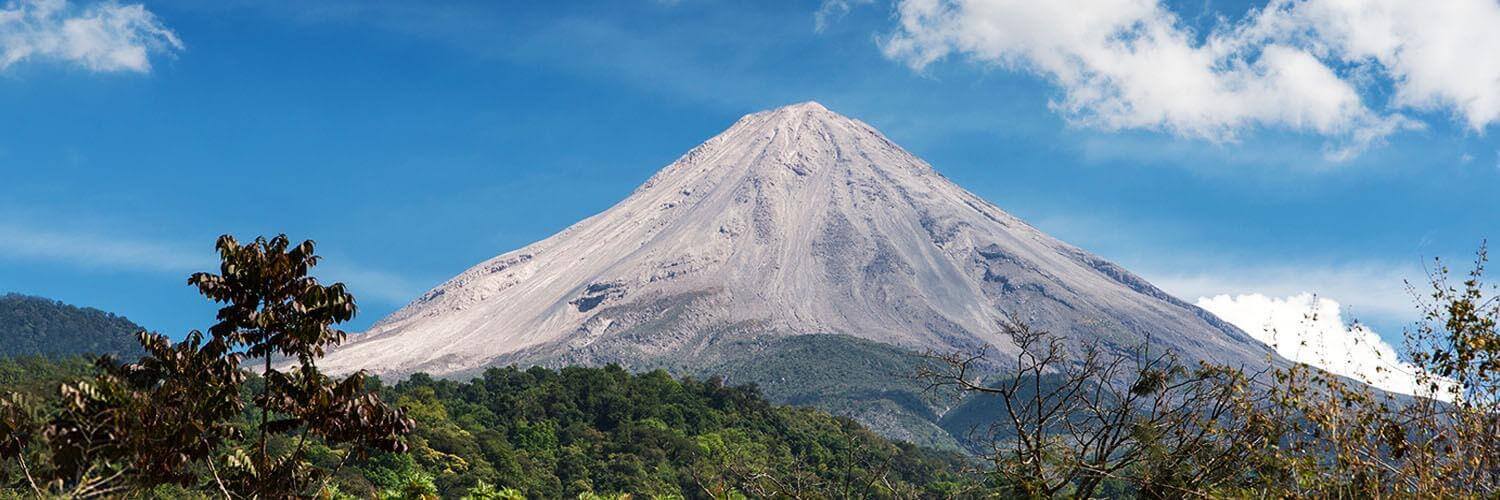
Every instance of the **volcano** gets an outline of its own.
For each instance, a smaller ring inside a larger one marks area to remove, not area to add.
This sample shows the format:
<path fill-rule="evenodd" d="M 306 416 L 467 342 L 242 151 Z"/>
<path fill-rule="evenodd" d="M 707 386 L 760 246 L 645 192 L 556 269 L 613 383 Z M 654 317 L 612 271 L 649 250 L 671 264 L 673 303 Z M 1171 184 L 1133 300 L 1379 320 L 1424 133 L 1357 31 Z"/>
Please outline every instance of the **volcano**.
<path fill-rule="evenodd" d="M 1148 340 L 1188 358 L 1234 364 L 1265 363 L 1269 348 L 1204 310 L 1173 297 L 1117 265 L 1051 237 L 952 182 L 870 126 L 809 102 L 748 115 L 655 174 L 622 202 L 549 238 L 478 264 L 419 297 L 327 357 L 323 364 L 332 371 L 364 369 L 387 376 L 423 372 L 439 376 L 462 376 L 490 366 L 618 363 L 633 367 L 702 367 L 753 354 L 768 342 L 810 334 L 844 335 L 907 351 L 992 349 L 1002 355 L 1015 349 L 998 324 L 1009 315 L 1075 340 L 1097 339 L 1120 347 Z"/>

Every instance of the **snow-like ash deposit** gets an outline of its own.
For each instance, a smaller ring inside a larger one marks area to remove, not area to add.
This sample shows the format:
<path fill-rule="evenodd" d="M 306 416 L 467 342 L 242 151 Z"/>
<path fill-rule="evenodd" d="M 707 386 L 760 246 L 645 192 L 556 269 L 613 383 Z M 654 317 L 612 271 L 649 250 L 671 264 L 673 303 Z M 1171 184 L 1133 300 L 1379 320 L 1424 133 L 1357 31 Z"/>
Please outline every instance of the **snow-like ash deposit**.
<path fill-rule="evenodd" d="M 809 102 L 748 115 L 657 173 L 622 202 L 551 237 L 478 264 L 416 299 L 327 357 L 322 364 L 338 372 L 364 368 L 387 376 L 422 371 L 441 376 L 469 373 L 493 364 L 690 364 L 726 341 L 815 333 L 842 333 L 918 351 L 990 348 L 1000 355 L 1014 350 L 997 323 L 1008 313 L 1073 339 L 1101 338 L 1112 345 L 1129 346 L 1147 339 L 1190 358 L 1241 364 L 1264 364 L 1267 348 L 1227 323 L 1160 290 L 1118 266 L 1051 237 L 958 186 L 866 124 Z"/>

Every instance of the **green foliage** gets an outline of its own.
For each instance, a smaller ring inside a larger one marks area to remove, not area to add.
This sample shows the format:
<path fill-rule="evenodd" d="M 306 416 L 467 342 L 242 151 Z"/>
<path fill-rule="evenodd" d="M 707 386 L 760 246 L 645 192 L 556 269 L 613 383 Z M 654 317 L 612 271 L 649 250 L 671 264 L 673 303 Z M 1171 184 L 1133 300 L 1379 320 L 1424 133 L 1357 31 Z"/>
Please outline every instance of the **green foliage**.
<path fill-rule="evenodd" d="M 959 450 L 958 438 L 964 434 L 946 432 L 939 413 L 960 403 L 956 393 L 930 390 L 911 376 L 929 362 L 917 353 L 847 335 L 821 334 L 789 336 L 728 343 L 705 355 L 721 360 L 691 372 L 703 376 L 719 375 L 732 385 L 756 385 L 771 402 L 816 407 L 834 414 L 854 418 L 882 434 L 934 448 Z"/>
<path fill-rule="evenodd" d="M 984 354 L 931 355 L 929 364 L 892 348 L 830 335 L 754 343 L 755 357 L 716 355 L 725 374 L 753 385 L 729 386 L 720 378 L 676 378 L 661 370 L 634 374 L 620 367 L 545 369 L 492 368 L 466 383 L 417 375 L 390 387 L 360 373 L 338 380 L 319 373 L 314 361 L 345 336 L 332 326 L 353 316 L 355 302 L 340 285 L 322 286 L 306 274 L 317 261 L 309 242 L 294 247 L 283 237 L 242 244 L 221 238 L 222 275 L 194 275 L 201 292 L 223 304 L 215 327 L 175 343 L 151 332 L 137 334 L 145 356 L 133 364 L 101 359 L 26 357 L 0 361 L 0 497 L 274 498 L 314 496 L 326 499 L 712 498 L 1241 497 L 1383 497 L 1492 498 L 1500 488 L 1500 290 L 1483 282 L 1485 252 L 1462 283 L 1452 283 L 1439 265 L 1419 325 L 1408 337 L 1424 385 L 1452 401 L 1392 397 L 1305 366 L 1286 366 L 1257 375 L 1206 363 L 1182 364 L 1170 353 L 1070 345 L 1019 323 L 1006 326 L 1017 352 L 1012 374 L 986 381 L 974 367 Z M 990 422 L 973 448 L 984 460 L 885 439 L 849 418 L 812 408 L 771 405 L 756 384 L 783 399 L 825 405 L 840 401 L 849 415 L 880 405 L 921 421 L 976 428 Z M 953 406 L 955 392 L 971 395 L 939 421 L 933 408 Z M 258 376 L 240 363 L 245 355 L 260 358 Z"/>
<path fill-rule="evenodd" d="M 110 354 L 126 358 L 133 358 L 144 353 L 133 336 L 143 328 L 123 317 L 90 308 L 82 308 L 47 299 L 16 294 L 0 294 L 0 358 L 37 355 L 65 357 L 87 354 L 101 355 Z"/>
<path fill-rule="evenodd" d="M 392 482 L 378 493 L 377 498 L 384 500 L 424 499 L 437 497 L 437 489 L 430 474 L 415 470 L 405 471 L 393 478 Z"/>
<path fill-rule="evenodd" d="M 1500 400 L 1500 289 L 1484 281 L 1485 252 L 1481 247 L 1474 268 L 1462 282 L 1454 284 L 1440 262 L 1432 276 L 1428 300 L 1418 301 L 1424 319 L 1406 336 L 1415 375 L 1429 395 L 1446 396 L 1448 400 L 1390 395 L 1305 365 L 1275 365 L 1258 375 L 1214 364 L 1183 365 L 1170 355 L 1150 355 L 1149 346 L 1121 353 L 1086 344 L 1080 350 L 1019 322 L 1005 327 L 1018 351 L 1015 377 L 995 385 L 979 385 L 970 366 L 984 353 L 940 355 L 941 369 L 923 374 L 924 379 L 982 396 L 969 402 L 1002 408 L 1006 417 L 991 426 L 983 455 L 991 464 L 995 489 L 1007 495 L 1027 498 L 1122 496 L 1160 498 L 1495 498 L 1500 489 Z"/>
<path fill-rule="evenodd" d="M 31 493 L 83 498 L 139 494 L 173 488 L 210 490 L 223 497 L 278 498 L 302 496 L 321 491 L 331 474 L 327 466 L 337 455 L 335 470 L 352 456 L 363 456 L 369 451 L 403 452 L 412 423 L 400 410 L 391 408 L 370 390 L 370 380 L 361 372 L 337 381 L 320 373 L 314 363 L 326 349 L 344 340 L 344 333 L 331 326 L 350 319 L 357 308 L 342 284 L 323 286 L 307 273 L 318 261 L 310 241 L 292 247 L 285 236 L 242 244 L 225 235 L 218 240 L 221 274 L 198 273 L 188 280 L 205 296 L 224 305 L 208 335 L 195 331 L 176 344 L 154 333 L 139 332 L 136 339 L 147 354 L 135 363 L 121 364 L 110 355 L 98 358 L 94 377 L 61 383 L 52 411 L 44 411 L 19 392 L 0 399 L 0 468 L 15 464 Z M 251 381 L 241 364 L 244 355 L 263 359 L 260 377 Z M 412 475 L 395 489 L 403 494 L 422 491 L 422 475 Z M 283 371 L 272 366 L 274 354 L 292 358 L 291 370 Z M 248 398 L 259 416 L 245 414 Z"/>
<path fill-rule="evenodd" d="M 995 440 L 1008 440 L 1015 438 L 1015 430 L 1006 426 L 993 426 L 1004 417 L 1002 396 L 995 394 L 975 391 L 968 398 L 943 415 L 940 425 L 959 440 L 967 449 L 981 452 Z M 1015 397 L 1022 400 L 1035 399 L 1040 395 L 1057 391 L 1065 383 L 1061 374 L 1045 374 L 1035 379 L 1036 386 L 1023 384 L 1018 387 L 1018 393 Z M 1013 382 L 1013 379 L 1006 379 L 992 384 L 988 387 L 997 387 L 1006 382 Z"/>
<path fill-rule="evenodd" d="M 252 401 L 261 412 L 254 423 L 258 441 L 228 462 L 223 480 L 231 490 L 258 497 L 292 497 L 319 488 L 326 475 L 306 459 L 308 437 L 316 437 L 328 444 L 349 446 L 346 455 L 372 449 L 396 452 L 406 451 L 402 437 L 411 431 L 411 421 L 366 390 L 368 377 L 361 372 L 337 381 L 321 373 L 314 362 L 329 348 L 344 341 L 346 333 L 332 326 L 352 319 L 357 309 L 354 298 L 341 283 L 324 286 L 308 273 L 320 261 L 310 240 L 294 245 L 283 235 L 242 244 L 226 234 L 219 239 L 220 274 L 196 273 L 187 280 L 206 297 L 223 305 L 217 313 L 218 322 L 210 328 L 211 343 L 242 350 L 245 356 L 262 359 L 261 384 Z M 294 437 L 295 445 L 283 450 L 273 450 L 270 441 L 276 435 Z M 273 366 L 274 356 L 285 356 L 295 361 L 287 372 Z M 238 367 L 240 354 L 217 355 Z M 410 492 L 417 482 L 409 481 L 399 491 Z M 240 383 L 232 384 L 237 397 Z"/>
<path fill-rule="evenodd" d="M 518 490 L 511 488 L 498 488 L 491 484 L 482 480 L 478 480 L 460 500 L 526 500 L 525 495 Z"/>
<path fill-rule="evenodd" d="M 752 387 L 726 387 L 718 380 L 676 379 L 662 370 L 634 375 L 614 365 L 602 368 L 527 369 L 496 368 L 469 382 L 455 382 L 418 375 L 385 390 L 385 396 L 408 408 L 418 425 L 407 456 L 381 455 L 355 465 L 382 494 L 417 470 L 431 475 L 442 497 L 501 498 L 611 498 L 624 493 L 645 497 L 716 496 L 906 497 L 976 488 L 976 478 L 956 472 L 969 463 L 963 455 L 888 441 L 848 419 L 812 409 L 771 405 Z"/>
<path fill-rule="evenodd" d="M 1428 398 L 1396 398 L 1304 366 L 1278 371 L 1269 395 L 1274 405 L 1256 415 L 1278 446 L 1259 458 L 1259 490 L 1298 496 L 1393 497 L 1494 498 L 1500 493 L 1500 364 L 1500 287 L 1485 280 L 1486 248 L 1481 246 L 1471 271 L 1457 284 L 1440 260 L 1429 277 L 1427 296 L 1417 301 L 1423 319 L 1405 335 L 1419 386 L 1428 394 L 1447 398 L 1446 402 Z"/>
<path fill-rule="evenodd" d="M 97 373 L 94 363 L 88 358 L 82 356 L 56 357 L 29 355 L 9 358 L 0 358 L 0 392 L 15 392 L 40 397 L 55 395 L 59 384 L 91 376 Z"/>
<path fill-rule="evenodd" d="M 208 458 L 224 444 L 239 437 L 239 428 L 231 421 L 242 411 L 238 387 L 245 377 L 239 369 L 238 356 L 231 353 L 229 345 L 216 339 L 205 342 L 198 331 L 176 345 L 159 335 L 141 332 L 138 338 L 149 354 L 138 363 L 121 365 L 106 357 L 97 362 L 102 372 L 92 380 L 67 383 L 61 386 L 62 405 L 61 411 L 47 423 L 56 479 L 64 484 L 85 484 L 108 477 L 94 470 L 100 467 L 122 474 L 122 482 L 132 489 L 147 489 L 167 484 L 189 486 L 198 480 L 191 464 Z"/>

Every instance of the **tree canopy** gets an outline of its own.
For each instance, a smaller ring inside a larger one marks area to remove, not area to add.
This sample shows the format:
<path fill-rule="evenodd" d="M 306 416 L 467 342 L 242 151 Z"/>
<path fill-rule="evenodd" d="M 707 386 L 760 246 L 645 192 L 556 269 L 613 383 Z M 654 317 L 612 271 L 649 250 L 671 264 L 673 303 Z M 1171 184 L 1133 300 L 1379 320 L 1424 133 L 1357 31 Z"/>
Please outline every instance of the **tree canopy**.
<path fill-rule="evenodd" d="M 35 355 L 58 356 L 115 354 L 123 357 L 138 356 L 144 352 L 134 337 L 142 328 L 124 317 L 91 308 L 82 308 L 43 298 L 11 293 L 0 295 L 0 357 Z"/>
<path fill-rule="evenodd" d="M 1016 346 L 1009 374 L 984 380 L 973 369 L 989 352 L 931 353 L 913 376 L 929 388 L 963 396 L 963 407 L 987 406 L 997 418 L 974 420 L 985 412 L 964 410 L 977 429 L 967 455 L 884 439 L 854 421 L 814 409 L 770 404 L 755 386 L 728 386 L 719 378 L 677 378 L 662 370 L 634 374 L 620 367 L 492 368 L 470 381 L 439 380 L 419 373 L 389 386 L 360 372 L 338 378 L 320 372 L 315 362 L 346 335 L 335 327 L 355 315 L 354 297 L 339 284 L 323 285 L 308 274 L 318 261 L 311 242 L 294 245 L 283 236 L 243 243 L 227 236 L 219 240 L 220 272 L 195 274 L 189 282 L 222 307 L 208 333 L 190 332 L 176 343 L 157 333 L 138 332 L 139 360 L 27 357 L 0 360 L 0 496 L 87 498 L 123 496 L 250 498 L 586 498 L 644 496 L 669 498 L 1304 497 L 1394 497 L 1487 498 L 1500 493 L 1500 293 L 1483 278 L 1487 255 L 1481 248 L 1473 270 L 1456 281 L 1440 262 L 1417 303 L 1424 316 L 1407 335 L 1422 384 L 1443 399 L 1399 397 L 1301 365 L 1280 365 L 1257 374 L 1204 362 L 1189 363 L 1146 343 L 1136 348 L 1070 343 L 1018 321 L 1001 326 Z M 778 390 L 826 391 L 815 383 L 789 385 Z M 794 349 L 820 353 L 826 338 Z M 894 357 L 880 366 L 908 366 Z"/>

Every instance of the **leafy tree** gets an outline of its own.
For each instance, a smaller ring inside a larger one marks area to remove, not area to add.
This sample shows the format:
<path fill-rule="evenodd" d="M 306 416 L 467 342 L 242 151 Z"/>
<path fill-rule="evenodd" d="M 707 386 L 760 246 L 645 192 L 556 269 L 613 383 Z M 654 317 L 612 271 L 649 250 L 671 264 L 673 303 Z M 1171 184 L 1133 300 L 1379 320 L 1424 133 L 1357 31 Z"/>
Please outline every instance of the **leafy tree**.
<path fill-rule="evenodd" d="M 1500 335 L 1495 328 L 1500 317 L 1500 293 L 1484 280 L 1487 250 L 1481 245 L 1473 267 L 1461 282 L 1453 283 L 1449 270 L 1439 261 L 1429 278 L 1426 297 L 1417 296 L 1422 319 L 1407 335 L 1408 350 L 1425 397 L 1407 398 L 1376 392 L 1368 387 L 1300 366 L 1278 372 L 1264 420 L 1278 423 L 1270 427 L 1279 443 L 1259 461 L 1266 469 L 1261 490 L 1293 495 L 1424 496 L 1437 498 L 1492 497 L 1500 492 L 1500 372 Z"/>
<path fill-rule="evenodd" d="M 142 331 L 137 338 L 147 354 L 136 363 L 122 364 L 107 356 L 95 362 L 100 372 L 91 379 L 62 384 L 60 408 L 45 418 L 18 395 L 0 399 L 0 446 L 25 469 L 30 488 L 38 495 L 48 492 L 75 497 L 110 496 L 168 486 L 196 487 L 206 484 L 223 496 L 274 498 L 305 495 L 318 490 L 352 454 L 362 456 L 369 450 L 402 452 L 413 424 L 403 411 L 389 406 L 370 390 L 371 380 L 361 372 L 338 381 L 321 373 L 314 364 L 326 349 L 343 341 L 345 334 L 331 326 L 350 319 L 356 311 L 354 300 L 341 283 L 325 287 L 307 273 L 319 260 L 310 241 L 292 247 L 284 235 L 242 245 L 229 236 L 219 238 L 220 274 L 198 273 L 188 280 L 205 296 L 224 305 L 208 335 L 195 331 L 176 344 L 159 335 Z M 339 463 L 330 471 L 308 461 L 314 448 L 340 446 Z M 241 364 L 244 357 L 261 358 L 259 384 L 250 384 Z M 247 390 L 259 416 L 250 423 L 253 439 L 242 432 Z M 279 355 L 293 360 L 289 371 L 275 369 L 272 357 Z M 32 468 L 26 457 L 45 458 L 45 464 Z"/>
<path fill-rule="evenodd" d="M 478 480 L 474 486 L 460 499 L 463 500 L 525 500 L 526 496 L 519 491 L 512 488 L 498 488 L 491 484 L 483 480 Z"/>
<path fill-rule="evenodd" d="M 13 457 L 21 471 L 28 487 L 39 495 L 41 490 L 30 464 L 35 461 L 31 448 L 34 441 L 41 435 L 43 430 L 38 406 L 25 395 L 13 392 L 0 396 L 0 457 Z"/>
<path fill-rule="evenodd" d="M 337 382 L 318 371 L 314 361 L 347 337 L 332 325 L 352 319 L 358 307 L 341 282 L 326 287 L 308 273 L 319 261 L 311 241 L 292 246 L 284 234 L 270 239 L 260 238 L 243 245 L 227 234 L 219 239 L 220 274 L 196 273 L 188 281 L 206 297 L 223 304 L 217 314 L 218 321 L 209 332 L 227 344 L 244 349 L 245 356 L 262 359 L 262 386 L 252 401 L 261 410 L 256 426 L 257 440 L 248 458 L 229 462 L 237 490 L 268 498 L 300 494 L 322 482 L 324 476 L 304 459 L 310 434 L 328 443 L 353 445 L 349 452 L 360 453 L 370 448 L 396 452 L 406 451 L 401 436 L 410 432 L 412 424 L 401 411 L 385 405 L 377 396 L 366 391 L 367 377 L 362 371 Z M 278 454 L 271 449 L 268 438 L 275 434 L 296 434 L 295 446 Z M 273 361 L 278 354 L 296 361 L 288 372 L 275 368 Z"/>
<path fill-rule="evenodd" d="M 1485 252 L 1481 248 L 1474 270 L 1456 284 L 1440 262 L 1420 303 L 1424 319 L 1407 334 L 1413 363 L 1431 398 L 1396 396 L 1302 365 L 1275 364 L 1265 374 L 1179 361 L 1169 352 L 1115 348 L 1098 343 L 1070 344 L 1020 323 L 1005 325 L 1017 349 L 1006 377 L 986 381 L 975 367 L 985 352 L 932 355 L 919 380 L 966 395 L 965 405 L 992 405 L 1001 417 L 977 439 L 980 460 L 883 439 L 853 421 L 812 409 L 771 405 L 755 387 L 728 387 L 719 379 L 676 378 L 662 371 L 634 374 L 620 368 L 492 368 L 467 383 L 416 375 L 391 387 L 361 373 L 338 379 L 319 372 L 315 360 L 345 336 L 333 326 L 353 316 L 355 303 L 341 285 L 323 286 L 307 274 L 317 262 L 310 243 L 293 246 L 282 237 L 241 244 L 228 237 L 220 239 L 221 273 L 194 275 L 191 282 L 221 305 L 218 324 L 175 343 L 151 333 L 137 335 L 146 356 L 133 363 L 35 358 L 0 361 L 0 380 L 15 391 L 0 395 L 0 487 L 39 496 L 414 498 L 697 498 L 1256 497 L 1394 497 L 1489 498 L 1500 492 L 1500 337 L 1500 292 L 1484 280 Z M 60 388 L 52 398 L 39 397 L 43 385 Z"/>
<path fill-rule="evenodd" d="M 441 497 L 481 496 L 489 487 L 533 498 L 616 498 L 626 493 L 640 497 L 684 498 L 734 497 L 871 498 L 952 497 L 938 493 L 975 492 L 979 479 L 962 471 L 972 463 L 961 455 L 887 441 L 851 421 L 816 410 L 772 405 L 751 387 L 727 387 L 717 380 L 677 379 L 661 371 L 632 374 L 615 365 L 598 368 L 569 367 L 561 370 L 493 368 L 468 383 L 417 375 L 384 390 L 384 395 L 408 407 L 418 424 L 406 455 L 376 455 L 353 466 L 374 485 L 365 495 L 392 488 L 409 469 L 427 472 Z M 340 484 L 341 491 L 357 492 L 359 485 Z"/>
<path fill-rule="evenodd" d="M 61 412 L 48 423 L 47 436 L 51 444 L 57 481 L 74 489 L 111 494 L 120 489 L 149 489 L 163 484 L 193 485 L 198 479 L 192 465 L 211 458 L 214 452 L 239 436 L 239 430 L 232 421 L 244 407 L 239 397 L 239 385 L 245 378 L 238 368 L 239 358 L 222 339 L 205 340 L 196 330 L 176 345 L 159 335 L 143 332 L 138 337 L 148 354 L 135 364 L 119 364 L 109 357 L 99 359 L 101 373 L 92 380 L 63 384 L 60 389 L 63 403 Z"/>

